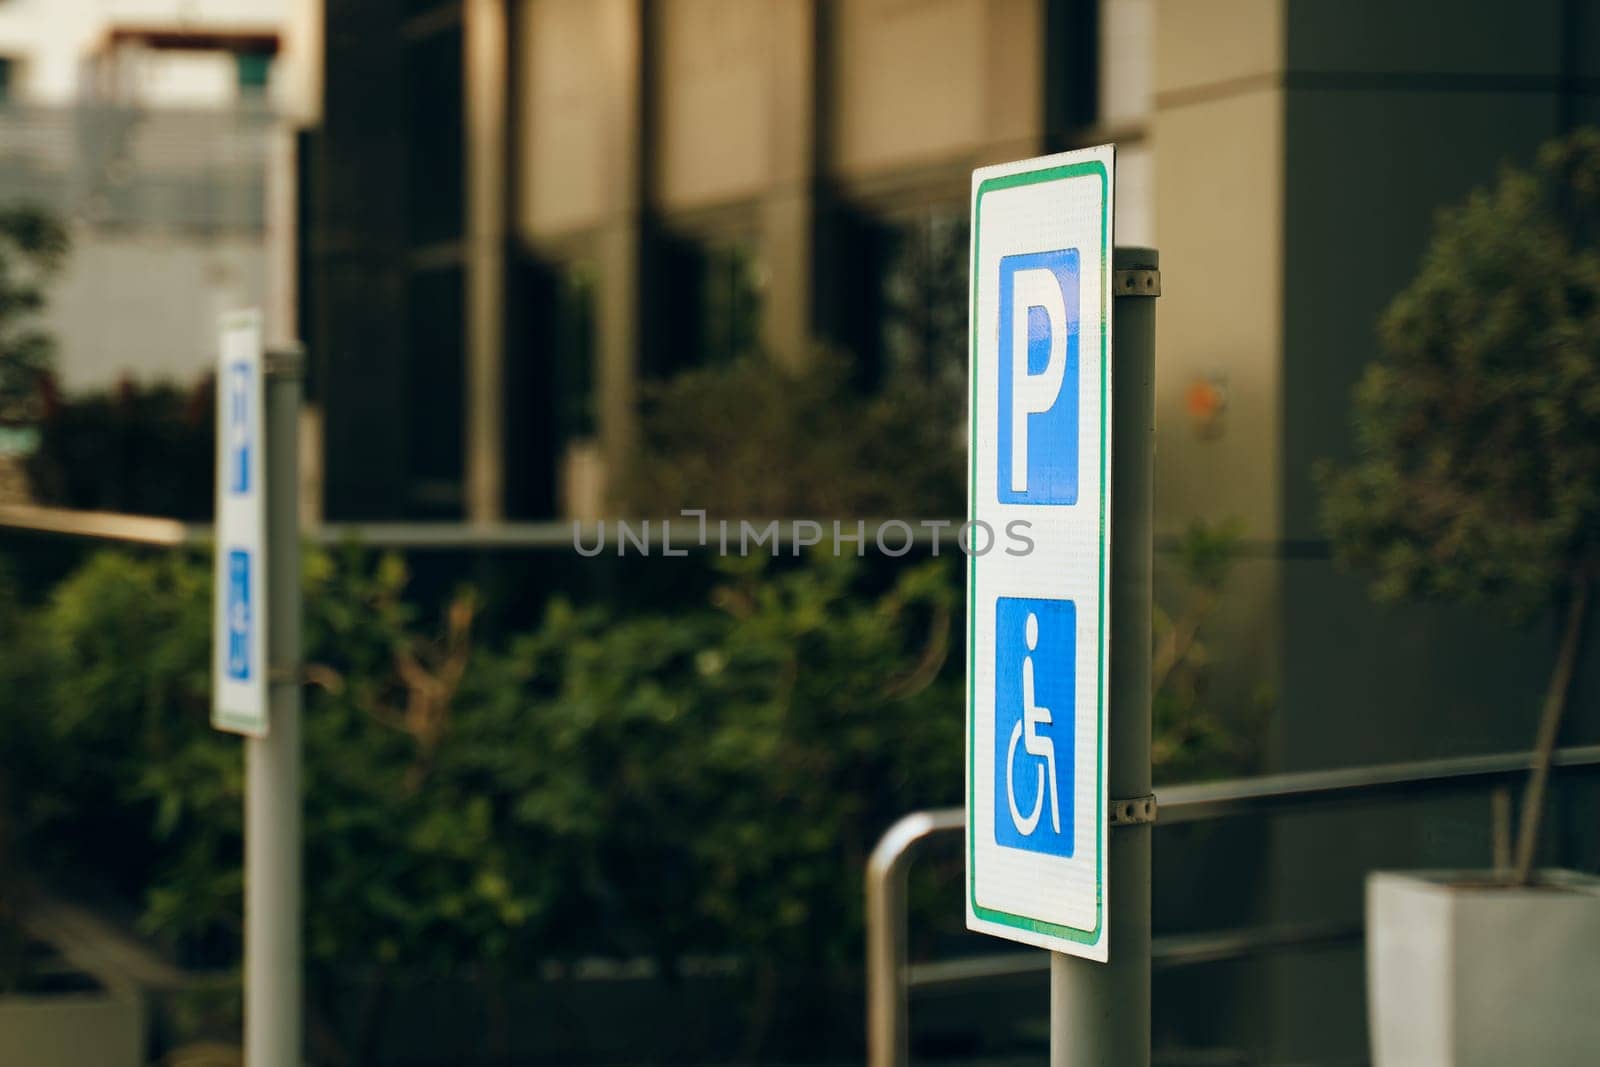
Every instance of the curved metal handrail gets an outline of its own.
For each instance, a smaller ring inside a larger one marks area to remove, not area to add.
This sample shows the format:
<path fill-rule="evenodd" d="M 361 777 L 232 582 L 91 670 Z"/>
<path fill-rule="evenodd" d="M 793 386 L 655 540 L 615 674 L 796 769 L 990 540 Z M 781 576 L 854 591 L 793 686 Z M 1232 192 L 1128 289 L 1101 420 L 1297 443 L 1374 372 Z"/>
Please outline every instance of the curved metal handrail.
<path fill-rule="evenodd" d="M 882 835 L 867 863 L 866 922 L 868 990 L 868 1064 L 905 1064 L 908 1058 L 908 1032 L 909 996 L 906 978 L 906 874 L 916 846 L 932 837 L 965 828 L 965 809 L 953 808 L 913 813 L 897 821 Z"/>
<path fill-rule="evenodd" d="M 1424 793 L 1492 786 L 1503 788 L 1529 771 L 1535 757 L 1533 752 L 1515 752 L 1293 773 L 1158 788 L 1160 823 L 1168 824 L 1391 799 Z M 947 808 L 912 813 L 898 820 L 883 834 L 868 860 L 866 876 L 867 1005 L 868 1067 L 904 1067 L 909 1061 L 909 995 L 911 971 L 906 958 L 906 877 L 918 848 L 932 838 L 965 830 L 965 809 Z M 1228 951 L 1324 941 L 1337 934 L 1322 924 L 1303 930 L 1226 931 L 1205 940 L 1205 951 L 1196 953 L 1192 945 L 1179 945 L 1173 955 L 1195 959 L 1217 958 L 1225 941 Z M 1600 744 L 1557 749 L 1552 761 L 1555 771 L 1600 771 Z M 1039 969 L 1039 960 L 1019 954 L 1002 966 L 986 960 L 974 977 Z M 941 970 L 933 980 L 950 980 Z"/>

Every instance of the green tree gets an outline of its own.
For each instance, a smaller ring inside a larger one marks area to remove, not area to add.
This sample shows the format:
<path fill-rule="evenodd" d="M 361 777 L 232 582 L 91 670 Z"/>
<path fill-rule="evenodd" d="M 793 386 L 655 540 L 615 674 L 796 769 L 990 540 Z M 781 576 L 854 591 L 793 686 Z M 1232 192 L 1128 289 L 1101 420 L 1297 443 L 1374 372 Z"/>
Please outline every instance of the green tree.
<path fill-rule="evenodd" d="M 1352 417 L 1357 454 L 1350 463 L 1321 469 L 1325 520 L 1341 560 L 1372 572 L 1377 597 L 1496 602 L 1524 615 L 1553 606 L 1564 614 L 1563 633 L 1544 699 L 1536 744 L 1538 758 L 1527 785 L 1517 843 L 1516 879 L 1527 882 L 1534 858 L 1550 762 L 1567 699 L 1600 546 L 1600 132 L 1585 130 L 1542 148 L 1532 171 L 1507 169 L 1495 184 L 1440 214 L 1418 275 L 1392 302 L 1378 324 L 1383 356 L 1366 371 L 1355 392 Z"/>
<path fill-rule="evenodd" d="M 33 420 L 39 416 L 38 405 L 42 381 L 52 367 L 53 341 L 33 323 L 45 305 L 44 284 L 60 268 L 69 246 L 66 228 L 55 218 L 32 207 L 0 207 L 0 423 Z"/>
<path fill-rule="evenodd" d="M 715 517 L 861 516 L 944 516 L 962 513 L 964 486 L 963 394 L 949 381 L 926 382 L 907 375 L 877 396 L 864 395 L 852 381 L 852 367 L 841 357 L 820 352 L 799 370 L 751 357 L 730 364 L 686 372 L 648 391 L 641 421 L 641 442 L 619 488 L 628 508 L 642 514 L 675 515 L 683 508 L 705 508 Z"/>

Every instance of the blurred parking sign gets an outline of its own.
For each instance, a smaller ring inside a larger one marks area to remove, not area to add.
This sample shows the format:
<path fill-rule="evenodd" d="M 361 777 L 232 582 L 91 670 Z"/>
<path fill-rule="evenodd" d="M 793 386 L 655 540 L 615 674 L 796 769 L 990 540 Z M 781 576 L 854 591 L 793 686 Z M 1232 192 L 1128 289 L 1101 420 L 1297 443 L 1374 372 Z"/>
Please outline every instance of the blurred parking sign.
<path fill-rule="evenodd" d="M 214 582 L 213 725 L 219 729 L 262 737 L 267 731 L 267 698 L 265 674 L 264 557 L 265 507 L 262 480 L 263 391 L 261 325 L 259 313 L 250 311 L 227 314 L 222 321 L 217 386 L 216 536 Z"/>
<path fill-rule="evenodd" d="M 999 532 L 1023 521 L 1034 548 L 1024 555 L 998 549 L 969 556 L 966 911 L 969 929 L 1100 961 L 1108 959 L 1106 866 L 1107 808 L 1105 781 L 1110 438 L 1111 271 L 1114 151 L 1108 146 L 976 170 L 973 176 L 970 327 L 969 518 Z"/>

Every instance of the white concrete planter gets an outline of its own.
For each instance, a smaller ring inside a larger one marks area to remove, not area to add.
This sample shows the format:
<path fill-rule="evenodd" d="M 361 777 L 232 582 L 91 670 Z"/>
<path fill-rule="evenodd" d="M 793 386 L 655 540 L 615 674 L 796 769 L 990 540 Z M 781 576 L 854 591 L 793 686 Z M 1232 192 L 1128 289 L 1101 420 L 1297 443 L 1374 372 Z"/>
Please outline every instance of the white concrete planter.
<path fill-rule="evenodd" d="M 1373 872 L 1367 880 L 1367 959 L 1369 1020 L 1374 1067 L 1506 1067 L 1513 1064 L 1584 1067 L 1600 1064 L 1600 878 L 1569 871 L 1542 871 L 1534 888 L 1492 886 L 1493 874 L 1479 871 Z"/>
<path fill-rule="evenodd" d="M 20 995 L 0 997 L 0 1064 L 34 1067 L 140 1067 L 144 1062 L 144 1017 L 138 996 L 128 990 L 56 995 Z"/>

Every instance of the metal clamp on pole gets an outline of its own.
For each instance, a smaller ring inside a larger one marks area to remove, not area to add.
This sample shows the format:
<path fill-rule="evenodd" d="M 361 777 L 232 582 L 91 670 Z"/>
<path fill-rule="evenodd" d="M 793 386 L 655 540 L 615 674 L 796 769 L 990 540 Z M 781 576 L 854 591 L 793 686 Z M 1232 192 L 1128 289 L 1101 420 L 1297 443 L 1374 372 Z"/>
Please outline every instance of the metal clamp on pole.
<path fill-rule="evenodd" d="M 266 674 L 267 680 L 270 685 L 280 686 L 287 685 L 300 685 L 303 673 L 301 664 L 273 664 L 268 667 Z"/>
<path fill-rule="evenodd" d="M 1117 297 L 1134 296 L 1159 297 L 1161 293 L 1161 278 L 1159 269 L 1150 268 L 1117 269 L 1113 273 L 1113 295 Z"/>
<path fill-rule="evenodd" d="M 1158 807 L 1156 795 L 1152 793 L 1141 797 L 1125 799 L 1115 799 L 1110 802 L 1110 825 L 1114 827 L 1153 824 L 1157 821 Z"/>
<path fill-rule="evenodd" d="M 304 378 L 306 357 L 304 346 L 298 343 L 291 343 L 268 349 L 263 353 L 263 374 L 269 381 L 300 380 Z"/>

